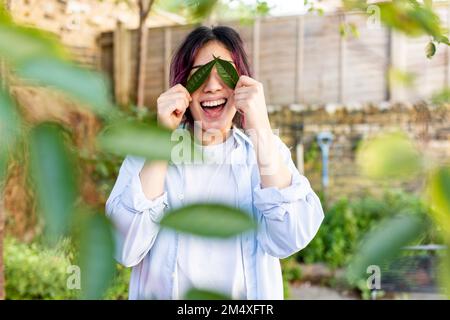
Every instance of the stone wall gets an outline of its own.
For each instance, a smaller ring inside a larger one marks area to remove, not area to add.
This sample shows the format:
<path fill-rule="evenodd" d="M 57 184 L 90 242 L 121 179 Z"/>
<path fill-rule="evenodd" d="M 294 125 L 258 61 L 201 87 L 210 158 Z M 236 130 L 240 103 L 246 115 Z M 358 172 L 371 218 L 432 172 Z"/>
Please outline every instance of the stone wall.
<path fill-rule="evenodd" d="M 283 141 L 291 148 L 292 156 L 296 162 L 296 140 L 304 146 L 304 173 L 310 180 L 316 191 L 322 190 L 321 183 L 321 154 L 315 138 L 319 132 L 326 131 L 333 132 L 334 140 L 330 150 L 329 170 L 330 184 L 326 194 L 329 199 L 334 200 L 344 196 L 352 197 L 367 192 L 378 194 L 391 187 L 400 187 L 409 192 L 418 192 L 423 184 L 425 176 L 417 177 L 404 182 L 386 183 L 372 181 L 360 175 L 358 168 L 355 163 L 355 158 L 357 147 L 362 140 L 385 131 L 401 130 L 407 133 L 416 143 L 418 147 L 427 158 L 427 162 L 450 163 L 450 106 L 428 106 L 424 103 L 412 104 L 387 104 L 373 105 L 345 106 L 328 105 L 313 107 L 307 107 L 299 105 L 292 105 L 288 107 L 269 107 L 269 113 L 273 129 L 279 129 L 279 133 Z"/>

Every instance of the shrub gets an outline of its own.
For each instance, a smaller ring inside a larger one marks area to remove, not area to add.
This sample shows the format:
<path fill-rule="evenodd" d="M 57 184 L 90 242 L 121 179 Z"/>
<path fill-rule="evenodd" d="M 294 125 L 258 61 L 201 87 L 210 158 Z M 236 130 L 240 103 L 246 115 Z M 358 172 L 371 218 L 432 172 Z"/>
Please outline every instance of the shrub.
<path fill-rule="evenodd" d="M 300 280 L 302 275 L 302 271 L 299 264 L 298 263 L 294 258 L 288 257 L 290 258 L 282 259 L 281 262 L 283 278 L 287 281 L 289 282 L 296 281 Z"/>
<path fill-rule="evenodd" d="M 426 211 L 427 209 L 419 198 L 413 195 L 397 191 L 388 191 L 380 198 L 370 196 L 366 196 L 351 202 L 348 199 L 344 198 L 334 203 L 326 213 L 324 221 L 318 233 L 311 243 L 303 250 L 296 255 L 298 261 L 306 263 L 324 262 L 331 267 L 335 268 L 344 266 L 355 250 L 362 237 L 385 217 L 392 216 L 399 213 L 404 213 L 421 215 L 425 219 L 427 219 Z M 430 226 L 427 231 L 417 243 L 441 242 L 436 235 L 435 230 Z"/>
<path fill-rule="evenodd" d="M 5 281 L 6 293 L 6 299 L 77 299 L 79 295 L 80 291 L 75 289 L 67 289 L 67 282 L 69 273 L 67 273 L 68 267 L 74 263 L 75 259 L 75 255 L 73 247 L 71 243 L 68 239 L 59 242 L 57 246 L 53 248 L 47 247 L 38 241 L 28 244 L 20 242 L 13 238 L 6 238 L 4 244 Z M 105 295 L 105 299 L 127 299 L 128 295 L 128 287 L 130 272 L 129 268 L 118 266 L 116 277 Z"/>
<path fill-rule="evenodd" d="M 19 242 L 12 238 L 6 238 L 4 245 L 5 277 L 6 289 L 6 297 L 9 299 L 72 299 L 76 298 L 77 290 L 68 290 L 66 286 L 67 275 L 66 270 L 71 264 L 71 256 L 64 253 L 67 243 L 62 243 L 58 248 L 50 249 L 43 249 L 36 243 L 27 244 Z"/>

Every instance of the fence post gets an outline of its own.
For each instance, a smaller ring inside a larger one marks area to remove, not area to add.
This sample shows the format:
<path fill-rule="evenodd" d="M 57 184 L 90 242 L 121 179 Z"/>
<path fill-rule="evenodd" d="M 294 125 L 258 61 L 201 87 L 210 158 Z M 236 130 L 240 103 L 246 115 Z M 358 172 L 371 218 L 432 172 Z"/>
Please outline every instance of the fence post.
<path fill-rule="evenodd" d="M 390 69 L 397 70 L 401 72 L 406 72 L 406 40 L 405 36 L 395 31 L 390 31 L 390 46 L 391 50 L 390 61 Z M 406 98 L 406 94 L 405 90 L 402 85 L 397 85 L 390 80 L 388 76 L 389 81 L 389 88 L 391 101 L 404 101 Z M 388 70 L 388 75 L 389 77 L 389 72 L 392 70 Z"/>
<path fill-rule="evenodd" d="M 119 20 L 117 26 L 114 32 L 113 53 L 114 77 L 114 90 L 116 103 L 122 106 L 127 106 L 130 101 L 131 79 L 131 51 L 130 53 L 131 45 L 130 36 L 129 32 Z"/>
<path fill-rule="evenodd" d="M 303 102 L 304 99 L 302 91 L 303 87 L 303 82 L 304 50 L 304 16 L 302 15 L 297 17 L 297 27 L 296 50 L 296 63 L 295 86 L 295 103 Z"/>
<path fill-rule="evenodd" d="M 254 22 L 253 29 L 253 54 L 254 78 L 257 79 L 259 78 L 259 70 L 260 50 L 260 19 L 261 18 L 257 17 Z"/>
<path fill-rule="evenodd" d="M 165 27 L 164 30 L 164 90 L 168 90 L 169 88 L 170 65 L 170 60 L 172 48 L 171 46 L 172 40 L 172 35 L 171 28 L 169 27 Z"/>
<path fill-rule="evenodd" d="M 340 34 L 339 35 L 339 63 L 338 61 L 339 69 L 339 89 L 338 93 L 339 95 L 338 99 L 340 103 L 345 103 L 345 77 L 346 55 L 346 38 Z M 339 23 L 345 25 L 346 21 L 346 18 L 345 13 L 339 13 Z"/>

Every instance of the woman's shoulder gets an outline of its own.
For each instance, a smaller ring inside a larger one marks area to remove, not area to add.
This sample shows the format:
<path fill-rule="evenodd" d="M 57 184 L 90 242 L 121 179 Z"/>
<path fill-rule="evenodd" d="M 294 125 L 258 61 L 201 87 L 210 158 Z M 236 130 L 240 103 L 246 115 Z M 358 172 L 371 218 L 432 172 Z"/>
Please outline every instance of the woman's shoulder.
<path fill-rule="evenodd" d="M 137 170 L 141 170 L 145 162 L 145 158 L 139 156 L 133 155 L 127 155 L 124 159 L 122 163 L 122 168 L 129 172 L 133 172 Z"/>

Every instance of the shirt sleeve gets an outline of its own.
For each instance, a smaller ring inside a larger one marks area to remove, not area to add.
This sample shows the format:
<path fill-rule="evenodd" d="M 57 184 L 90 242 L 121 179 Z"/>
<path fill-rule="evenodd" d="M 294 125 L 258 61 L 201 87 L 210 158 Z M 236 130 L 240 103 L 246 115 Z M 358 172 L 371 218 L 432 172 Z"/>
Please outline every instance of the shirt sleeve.
<path fill-rule="evenodd" d="M 284 215 L 287 211 L 290 204 L 299 201 L 305 201 L 308 194 L 313 193 L 309 181 L 304 177 L 299 175 L 295 175 L 292 180 L 290 186 L 280 189 L 276 187 L 261 188 L 260 183 L 253 189 L 254 195 L 254 204 L 257 209 L 264 214 L 266 218 L 277 220 L 282 220 Z"/>
<path fill-rule="evenodd" d="M 140 180 L 139 174 L 146 160 L 140 158 L 128 156 L 124 161 L 120 169 L 119 174 L 112 191 L 106 203 L 106 213 L 113 223 L 115 227 L 116 249 L 116 258 L 118 262 L 126 266 L 133 266 L 139 263 L 149 251 L 153 245 L 160 228 L 159 223 L 167 210 L 168 206 L 166 192 L 154 199 L 147 199 L 143 192 Z"/>
<path fill-rule="evenodd" d="M 320 200 L 313 190 L 307 178 L 299 173 L 292 160 L 290 152 L 284 143 L 275 135 L 276 141 L 284 162 L 288 167 L 292 175 L 291 184 L 285 188 L 270 187 L 261 189 L 259 175 L 256 184 L 253 188 L 253 205 L 260 214 L 259 219 L 258 242 L 266 252 L 273 256 L 280 258 L 285 258 L 303 249 L 315 236 L 324 218 L 324 215 Z"/>
<path fill-rule="evenodd" d="M 162 192 L 164 193 L 154 199 L 148 199 L 143 192 L 142 185 L 139 174 L 146 160 L 129 157 L 124 161 L 129 161 L 129 163 L 124 163 L 125 170 L 129 172 L 129 183 L 125 186 L 121 195 L 121 200 L 125 207 L 129 208 L 129 210 L 137 213 L 147 211 L 145 210 L 150 210 L 153 219 L 157 222 L 161 220 L 164 213 L 164 208 L 168 207 L 167 198 L 167 192 Z"/>

